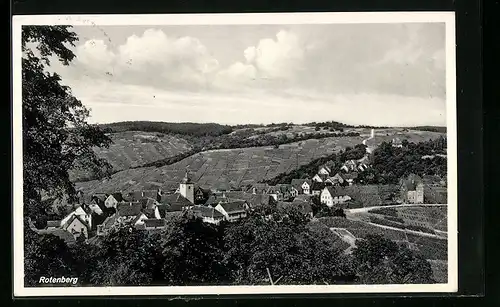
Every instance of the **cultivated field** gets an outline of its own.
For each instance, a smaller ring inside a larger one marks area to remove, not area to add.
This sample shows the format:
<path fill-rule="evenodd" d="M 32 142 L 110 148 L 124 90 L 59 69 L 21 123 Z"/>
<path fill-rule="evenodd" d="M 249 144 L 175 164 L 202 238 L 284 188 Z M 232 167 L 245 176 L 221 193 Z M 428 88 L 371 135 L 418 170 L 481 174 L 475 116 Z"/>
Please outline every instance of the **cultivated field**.
<path fill-rule="evenodd" d="M 132 131 L 113 133 L 109 135 L 113 142 L 108 148 L 96 148 L 95 150 L 98 155 L 108 161 L 116 171 L 123 170 L 159 160 L 167 157 L 171 157 L 190 150 L 192 147 L 187 141 L 181 138 L 166 134 L 148 132 Z M 82 171 L 74 171 L 72 175 L 75 178 L 85 178 L 87 174 Z"/>
<path fill-rule="evenodd" d="M 209 188 L 217 188 L 244 187 L 255 183 L 261 180 L 272 178 L 279 174 L 288 172 L 315 159 L 337 152 L 346 147 L 358 145 L 369 135 L 370 129 L 358 129 L 367 135 L 356 137 L 335 137 L 319 139 L 312 139 L 281 145 L 278 149 L 271 146 L 207 151 L 196 154 L 171 165 L 132 169 L 126 169 L 115 174 L 108 180 L 81 182 L 76 185 L 89 193 L 102 191 L 107 192 L 141 189 L 154 184 L 167 190 L 176 188 L 188 168 L 194 182 L 201 186 Z M 128 137 L 115 135 L 116 142 L 112 150 L 100 151 L 101 155 L 108 157 L 116 167 L 125 167 L 129 165 L 137 165 L 187 150 L 190 146 L 185 141 L 167 136 L 162 137 L 160 142 L 152 142 L 149 138 L 156 135 L 155 133 L 124 132 Z M 416 142 L 439 137 L 439 133 L 416 131 L 404 132 L 405 139 Z M 396 129 L 387 129 L 380 133 L 376 133 L 375 142 L 390 141 L 397 133 L 404 133 Z M 133 144 L 131 149 L 127 149 L 129 143 Z M 391 137 L 390 131 L 394 132 Z"/>
<path fill-rule="evenodd" d="M 412 247 L 417 251 L 425 258 L 431 260 L 438 260 L 447 261 L 447 238 L 435 238 L 422 236 L 402 231 L 383 228 L 372 225 L 362 221 L 355 221 L 338 217 L 325 217 L 318 220 L 329 227 L 343 228 L 347 230 L 357 238 L 363 239 L 369 234 L 378 234 L 383 236 L 388 239 L 399 242 L 405 242 L 410 243 Z"/>
<path fill-rule="evenodd" d="M 234 149 L 205 151 L 189 157 L 176 163 L 158 168 L 154 167 L 141 168 L 125 170 L 114 174 L 110 180 L 93 181 L 77 183 L 77 187 L 81 187 L 87 192 L 110 191 L 141 189 L 149 184 L 156 184 L 166 189 L 176 188 L 188 168 L 193 181 L 200 186 L 211 188 L 223 188 L 227 186 L 242 187 L 253 184 L 261 180 L 271 178 L 281 173 L 290 171 L 300 165 L 306 164 L 313 160 L 339 151 L 347 146 L 353 146 L 362 142 L 360 137 L 339 137 L 337 138 L 312 139 L 294 143 L 282 145 L 278 148 L 270 147 L 258 147 Z"/>

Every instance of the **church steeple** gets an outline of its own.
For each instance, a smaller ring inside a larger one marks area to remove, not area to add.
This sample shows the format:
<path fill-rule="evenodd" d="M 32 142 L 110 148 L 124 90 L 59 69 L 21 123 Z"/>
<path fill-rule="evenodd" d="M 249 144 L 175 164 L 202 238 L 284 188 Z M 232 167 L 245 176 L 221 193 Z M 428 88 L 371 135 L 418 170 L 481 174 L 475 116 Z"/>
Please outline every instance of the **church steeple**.
<path fill-rule="evenodd" d="M 194 185 L 191 180 L 189 176 L 188 170 L 187 169 L 184 177 L 181 181 L 179 187 L 180 194 L 194 204 Z"/>
<path fill-rule="evenodd" d="M 188 170 L 186 169 L 185 175 L 181 182 L 185 184 L 187 184 L 192 183 L 190 178 Z"/>

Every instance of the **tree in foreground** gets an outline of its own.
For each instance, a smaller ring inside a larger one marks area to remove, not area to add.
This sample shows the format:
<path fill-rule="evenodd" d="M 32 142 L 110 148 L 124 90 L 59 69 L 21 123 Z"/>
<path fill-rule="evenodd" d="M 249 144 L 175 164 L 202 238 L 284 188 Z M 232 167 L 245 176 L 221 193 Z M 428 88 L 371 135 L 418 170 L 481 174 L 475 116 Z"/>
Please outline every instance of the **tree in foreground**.
<path fill-rule="evenodd" d="M 64 65 L 68 65 L 76 56 L 68 46 L 74 46 L 74 42 L 78 40 L 77 35 L 69 30 L 69 26 L 23 26 L 22 33 L 22 88 L 24 196 L 25 214 L 34 218 L 45 213 L 41 201 L 43 195 L 51 196 L 74 195 L 74 186 L 69 177 L 69 170 L 77 168 L 83 168 L 101 176 L 110 169 L 109 164 L 104 160 L 98 157 L 93 150 L 94 146 L 102 147 L 108 146 L 111 141 L 99 127 L 88 124 L 89 110 L 76 98 L 72 94 L 70 88 L 61 84 L 61 79 L 59 75 L 47 71 L 51 59 L 56 59 Z"/>
<path fill-rule="evenodd" d="M 355 266 L 361 283 L 366 284 L 424 284 L 433 283 L 432 273 L 432 269 L 429 262 L 424 258 L 405 247 L 399 245 L 395 242 L 385 238 L 380 235 L 368 235 L 365 239 L 356 241 L 356 247 L 353 252 Z"/>
<path fill-rule="evenodd" d="M 348 256 L 343 254 L 336 244 L 334 238 L 329 231 L 319 232 L 309 228 L 309 219 L 300 212 L 294 208 L 288 208 L 275 210 L 264 214 L 253 214 L 248 218 L 237 223 L 228 225 L 224 238 L 225 257 L 224 261 L 230 272 L 233 284 L 248 285 L 293 284 L 329 284 L 352 281 L 353 274 Z"/>

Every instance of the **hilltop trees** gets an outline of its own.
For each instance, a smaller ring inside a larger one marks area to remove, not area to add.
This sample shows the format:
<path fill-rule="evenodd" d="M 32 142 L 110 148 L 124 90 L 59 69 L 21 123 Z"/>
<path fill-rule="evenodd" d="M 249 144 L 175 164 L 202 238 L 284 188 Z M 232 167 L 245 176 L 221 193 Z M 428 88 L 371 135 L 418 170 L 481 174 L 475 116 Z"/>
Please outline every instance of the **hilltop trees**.
<path fill-rule="evenodd" d="M 91 170 L 95 173 L 105 172 L 109 165 L 106 161 L 98 157 L 91 148 L 95 146 L 108 146 L 111 140 L 97 126 L 89 125 L 86 121 L 90 113 L 83 104 L 71 94 L 70 89 L 60 83 L 61 79 L 59 75 L 45 71 L 52 57 L 57 58 L 64 66 L 74 59 L 75 55 L 66 45 L 74 46 L 74 42 L 78 39 L 75 33 L 70 31 L 68 26 L 24 26 L 22 33 L 22 92 L 23 138 L 24 202 L 26 214 L 33 217 L 43 214 L 44 209 L 40 204 L 43 195 L 58 196 L 65 194 L 74 195 L 74 185 L 69 178 L 68 170 L 77 167 L 84 167 Z"/>
<path fill-rule="evenodd" d="M 398 182 L 400 178 L 404 177 L 411 173 L 419 175 L 437 175 L 445 178 L 447 171 L 447 161 L 446 157 L 439 156 L 439 154 L 446 154 L 447 145 L 444 136 L 436 139 L 418 143 L 414 143 L 403 141 L 403 148 L 398 148 L 392 147 L 390 143 L 384 142 L 374 151 L 372 159 L 372 167 L 360 174 L 361 178 L 365 184 L 394 184 Z M 424 157 L 429 155 L 429 159 Z"/>

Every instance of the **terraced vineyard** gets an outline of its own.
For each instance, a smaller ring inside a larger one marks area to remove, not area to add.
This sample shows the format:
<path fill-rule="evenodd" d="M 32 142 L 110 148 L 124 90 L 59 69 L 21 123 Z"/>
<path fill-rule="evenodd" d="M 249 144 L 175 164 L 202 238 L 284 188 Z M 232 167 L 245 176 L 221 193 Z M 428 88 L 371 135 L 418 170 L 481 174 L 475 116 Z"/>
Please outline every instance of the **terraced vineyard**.
<path fill-rule="evenodd" d="M 278 148 L 268 147 L 257 147 L 237 149 L 215 150 L 198 153 L 174 164 L 161 167 L 150 167 L 125 170 L 114 174 L 110 180 L 92 181 L 77 183 L 77 187 L 81 187 L 87 192 L 127 190 L 139 189 L 155 182 L 165 189 L 171 189 L 176 187 L 188 168 L 194 182 L 201 186 L 212 188 L 222 188 L 228 185 L 235 187 L 242 187 L 293 169 L 300 165 L 305 164 L 317 158 L 339 151 L 347 146 L 353 146 L 360 143 L 361 137 L 338 137 L 336 138 L 312 139 L 295 143 L 282 145 Z"/>
<path fill-rule="evenodd" d="M 112 133 L 110 136 L 113 142 L 109 148 L 96 148 L 95 151 L 101 157 L 106 159 L 112 166 L 115 171 L 123 170 L 138 166 L 165 158 L 170 157 L 189 151 L 192 147 L 187 141 L 181 138 L 166 134 L 135 131 L 125 131 L 127 132 Z M 75 171 L 71 174 L 73 178 L 85 178 L 88 174 L 82 171 Z"/>

